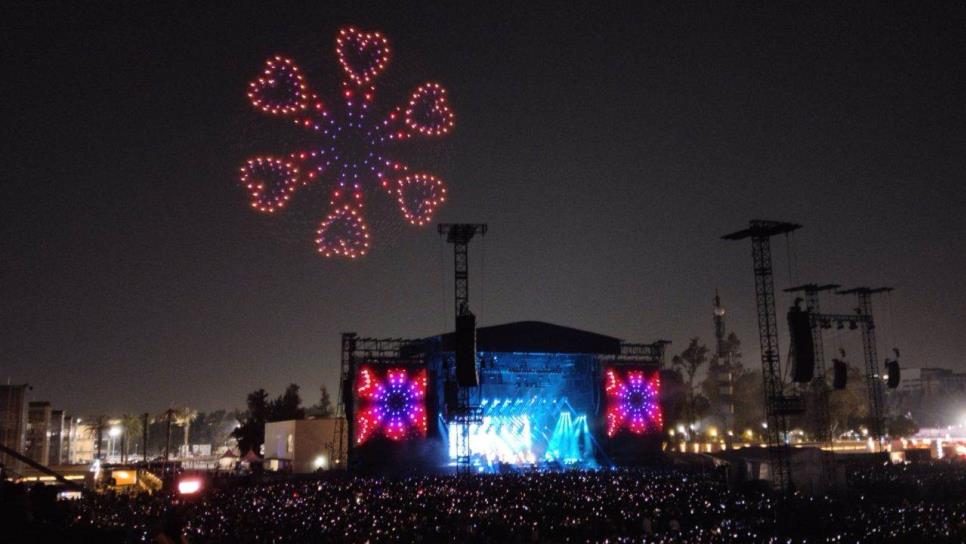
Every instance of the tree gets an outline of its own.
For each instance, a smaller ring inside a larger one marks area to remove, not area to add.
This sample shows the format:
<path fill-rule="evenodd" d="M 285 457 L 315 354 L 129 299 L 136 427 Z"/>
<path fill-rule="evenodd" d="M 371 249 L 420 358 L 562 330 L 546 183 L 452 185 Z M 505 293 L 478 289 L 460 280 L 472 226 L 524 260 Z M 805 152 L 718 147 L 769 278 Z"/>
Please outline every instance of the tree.
<path fill-rule="evenodd" d="M 735 376 L 734 381 L 735 425 L 736 434 L 750 428 L 753 432 L 761 432 L 759 427 L 765 418 L 763 383 L 763 378 L 760 370 L 745 370 Z"/>
<path fill-rule="evenodd" d="M 707 347 L 700 343 L 700 339 L 696 337 L 691 339 L 687 348 L 679 355 L 673 357 L 672 362 L 672 366 L 681 369 L 688 385 L 693 388 L 695 377 L 698 371 L 708 360 L 707 356 L 709 351 Z"/>
<path fill-rule="evenodd" d="M 830 419 L 833 438 L 840 435 L 847 430 L 856 428 L 860 425 L 868 425 L 868 404 L 866 392 L 867 388 L 863 372 L 858 368 L 852 365 L 848 365 L 847 373 L 848 377 L 846 388 L 841 390 L 832 390 L 829 395 Z"/>
<path fill-rule="evenodd" d="M 283 394 L 275 399 L 271 405 L 271 412 L 268 421 L 280 421 L 298 419 L 303 419 L 305 416 L 304 410 L 301 406 L 301 399 L 299 393 L 299 386 L 295 384 L 290 384 L 285 390 Z"/>
<path fill-rule="evenodd" d="M 95 459 L 102 459 L 102 446 L 104 433 L 108 430 L 109 424 L 105 416 L 102 415 L 95 418 L 90 427 L 89 431 L 96 443 L 96 454 Z"/>
<path fill-rule="evenodd" d="M 143 431 L 143 427 L 141 417 L 136 415 L 124 415 L 121 417 L 122 439 L 122 462 L 127 462 L 127 457 L 132 440 L 140 436 Z"/>
<path fill-rule="evenodd" d="M 735 376 L 739 375 L 744 369 L 742 359 L 741 342 L 735 333 L 731 332 L 725 339 L 726 351 L 728 354 L 730 361 L 730 367 Z"/>
<path fill-rule="evenodd" d="M 164 460 L 166 464 L 170 458 L 171 427 L 175 413 L 174 408 L 170 408 L 158 416 L 158 418 L 164 420 L 164 433 L 165 437 L 164 446 Z"/>
<path fill-rule="evenodd" d="M 919 427 L 913 419 L 908 414 L 889 418 L 886 425 L 888 435 L 894 438 L 906 437 L 914 435 L 919 431 Z"/>
<path fill-rule="evenodd" d="M 329 393 L 324 383 L 320 388 L 321 395 L 318 407 L 320 412 L 320 417 L 326 418 L 331 417 L 334 415 L 332 404 Z"/>
<path fill-rule="evenodd" d="M 688 398 L 686 385 L 680 371 L 676 369 L 662 369 L 660 373 L 661 387 L 660 401 L 662 408 L 663 419 L 666 426 L 673 427 L 677 425 L 686 423 L 687 402 Z"/>
<path fill-rule="evenodd" d="M 808 384 L 803 384 L 799 388 L 804 400 L 807 410 L 801 414 L 790 416 L 789 421 L 793 427 L 800 427 L 812 439 L 818 441 L 824 440 L 825 432 L 831 429 L 821 429 L 821 422 L 817 408 L 826 396 L 831 395 L 832 389 L 825 380 L 816 379 Z"/>
<path fill-rule="evenodd" d="M 190 441 L 194 444 L 209 444 L 214 448 L 224 445 L 230 433 L 236 426 L 239 421 L 230 416 L 226 410 L 216 410 L 212 412 L 199 412 L 197 418 L 191 427 L 191 436 Z"/>
<path fill-rule="evenodd" d="M 679 355 L 673 357 L 672 362 L 672 366 L 680 370 L 685 378 L 685 382 L 687 385 L 687 391 L 686 413 L 689 425 L 695 420 L 697 413 L 695 402 L 695 378 L 698 371 L 708 360 L 708 348 L 700 343 L 699 338 L 695 337 L 690 340 L 688 347 Z"/>
<path fill-rule="evenodd" d="M 271 404 L 268 399 L 268 393 L 263 389 L 259 389 L 250 393 L 247 398 L 247 410 L 244 416 L 244 421 L 231 433 L 237 440 L 241 456 L 249 451 L 260 452 L 260 448 L 264 440 L 264 424 L 269 419 Z"/>
<path fill-rule="evenodd" d="M 189 450 L 189 436 L 191 423 L 199 416 L 197 411 L 188 407 L 182 407 L 184 408 L 177 409 L 174 414 L 174 421 L 176 425 L 183 427 L 184 433 L 183 437 L 184 451 L 183 455 L 187 455 Z"/>

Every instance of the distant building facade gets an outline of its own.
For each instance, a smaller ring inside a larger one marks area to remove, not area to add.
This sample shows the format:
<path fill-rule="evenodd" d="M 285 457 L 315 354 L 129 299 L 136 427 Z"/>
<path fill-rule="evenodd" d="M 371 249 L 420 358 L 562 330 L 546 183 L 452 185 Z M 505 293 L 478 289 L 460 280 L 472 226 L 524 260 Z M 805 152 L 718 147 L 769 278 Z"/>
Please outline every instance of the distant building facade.
<path fill-rule="evenodd" d="M 26 455 L 35 461 L 43 465 L 49 465 L 50 441 L 52 408 L 48 401 L 31 401 L 28 405 L 26 440 Z"/>
<path fill-rule="evenodd" d="M 902 369 L 899 387 L 890 393 L 888 398 L 890 409 L 894 414 L 909 414 L 920 427 L 944 427 L 961 423 L 963 413 L 966 413 L 966 372 L 957 372 L 949 368 L 926 367 Z"/>
<path fill-rule="evenodd" d="M 69 445 L 69 429 L 71 421 L 70 416 L 63 410 L 52 410 L 51 413 L 49 439 L 50 444 L 49 449 L 49 465 L 60 465 L 67 464 Z"/>
<path fill-rule="evenodd" d="M 94 424 L 85 422 L 79 418 L 72 420 L 70 431 L 69 452 L 67 460 L 69 464 L 87 464 L 93 461 L 96 454 L 96 428 Z"/>
<path fill-rule="evenodd" d="M 0 385 L 0 443 L 5 447 L 17 452 L 25 452 L 27 414 L 26 393 L 29 386 L 25 384 L 20 385 Z M 0 462 L 6 467 L 18 470 L 19 462 L 0 451 Z"/>

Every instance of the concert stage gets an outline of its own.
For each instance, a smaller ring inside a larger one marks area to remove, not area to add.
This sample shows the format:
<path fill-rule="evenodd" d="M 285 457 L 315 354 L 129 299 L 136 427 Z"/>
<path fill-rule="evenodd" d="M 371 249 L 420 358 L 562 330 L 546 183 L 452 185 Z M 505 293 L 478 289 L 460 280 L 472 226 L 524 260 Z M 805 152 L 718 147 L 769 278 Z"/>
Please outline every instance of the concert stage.
<path fill-rule="evenodd" d="M 541 322 L 520 322 L 476 329 L 480 386 L 459 389 L 455 375 L 455 335 L 451 333 L 419 340 L 363 338 L 353 334 L 343 335 L 342 368 L 350 469 L 373 473 L 447 470 L 460 462 L 479 472 L 541 468 L 592 467 L 637 464 L 661 450 L 662 418 L 660 373 L 666 341 L 634 345 L 609 336 Z"/>

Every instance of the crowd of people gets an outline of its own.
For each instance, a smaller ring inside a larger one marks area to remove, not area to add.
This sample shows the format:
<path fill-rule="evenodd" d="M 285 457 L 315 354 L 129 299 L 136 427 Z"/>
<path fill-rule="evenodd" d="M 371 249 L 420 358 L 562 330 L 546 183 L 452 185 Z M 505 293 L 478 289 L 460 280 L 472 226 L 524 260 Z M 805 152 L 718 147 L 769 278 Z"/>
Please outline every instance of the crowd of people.
<path fill-rule="evenodd" d="M 235 481 L 212 487 L 193 498 L 162 494 L 135 496 L 101 494 L 66 502 L 65 531 L 131 542 L 590 542 L 966 542 L 966 466 L 947 464 L 883 466 L 853 471 L 848 491 L 834 497 L 811 497 L 797 493 L 784 499 L 770 489 L 730 489 L 717 474 L 665 469 L 632 469 L 494 474 L 458 478 L 454 476 L 423 476 L 397 479 L 341 476 L 252 482 Z"/>

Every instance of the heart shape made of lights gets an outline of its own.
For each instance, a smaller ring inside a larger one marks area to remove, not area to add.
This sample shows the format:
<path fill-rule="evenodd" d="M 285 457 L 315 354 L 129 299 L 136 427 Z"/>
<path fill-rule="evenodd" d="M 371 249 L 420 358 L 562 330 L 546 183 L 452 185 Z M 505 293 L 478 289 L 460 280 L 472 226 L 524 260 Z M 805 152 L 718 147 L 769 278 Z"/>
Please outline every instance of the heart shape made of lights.
<path fill-rule="evenodd" d="M 240 180 L 249 191 L 251 198 L 250 205 L 259 211 L 270 213 L 285 207 L 292 194 L 300 184 L 299 169 L 290 163 L 273 157 L 256 157 L 247 161 L 246 165 L 241 168 Z"/>
<path fill-rule="evenodd" d="M 356 85 L 362 85 L 369 84 L 386 66 L 390 57 L 390 51 L 388 40 L 378 32 L 362 32 L 350 27 L 341 30 L 336 40 L 336 54 L 343 69 Z"/>
<path fill-rule="evenodd" d="M 404 115 L 405 123 L 411 130 L 427 136 L 437 136 L 446 134 L 451 130 L 454 124 L 454 115 L 449 106 L 445 88 L 436 83 L 430 82 L 417 87 L 410 97 Z"/>
<path fill-rule="evenodd" d="M 298 67 L 289 59 L 279 56 L 267 60 L 262 74 L 249 84 L 248 96 L 253 106 L 257 107 L 265 113 L 276 115 L 286 115 L 298 112 L 308 108 L 310 97 L 310 92 Z"/>
<path fill-rule="evenodd" d="M 414 174 L 398 179 L 396 192 L 399 205 L 405 219 L 411 224 L 418 226 L 424 225 L 431 221 L 434 211 L 445 199 L 446 190 L 442 180 L 427 174 Z"/>
<path fill-rule="evenodd" d="M 354 259 L 365 254 L 369 247 L 369 237 L 368 228 L 362 216 L 350 203 L 338 207 L 323 220 L 317 232 L 316 244 L 318 252 L 327 257 L 335 255 Z"/>

